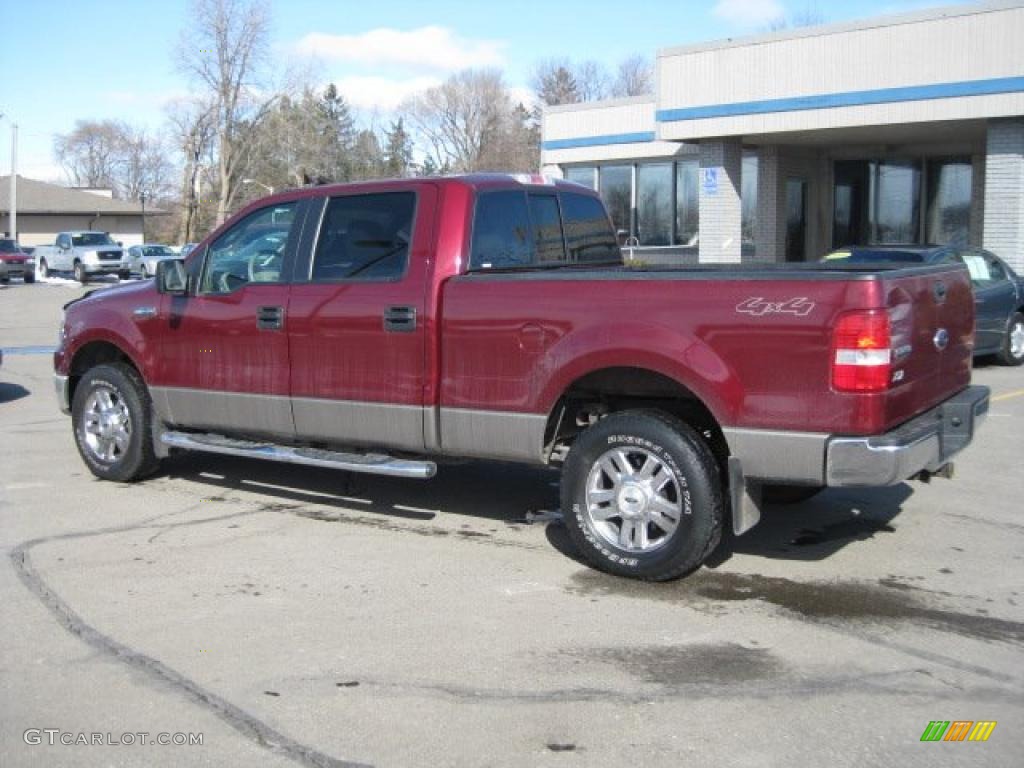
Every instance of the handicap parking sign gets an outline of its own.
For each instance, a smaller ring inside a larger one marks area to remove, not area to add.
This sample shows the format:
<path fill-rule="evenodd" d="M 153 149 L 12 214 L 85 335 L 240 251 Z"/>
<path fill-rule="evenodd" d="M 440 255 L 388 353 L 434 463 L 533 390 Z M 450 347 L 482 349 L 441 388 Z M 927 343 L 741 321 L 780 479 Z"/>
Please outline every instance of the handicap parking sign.
<path fill-rule="evenodd" d="M 718 167 L 707 167 L 702 169 L 702 184 L 705 195 L 713 195 L 717 194 L 718 184 L 717 182 L 718 174 L 717 175 Z"/>

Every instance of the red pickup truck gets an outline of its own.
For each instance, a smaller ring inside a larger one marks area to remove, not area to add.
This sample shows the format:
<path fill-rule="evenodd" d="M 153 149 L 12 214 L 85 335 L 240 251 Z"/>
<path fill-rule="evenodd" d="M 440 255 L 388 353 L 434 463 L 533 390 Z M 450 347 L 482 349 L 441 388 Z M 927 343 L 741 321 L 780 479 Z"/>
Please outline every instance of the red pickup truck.
<path fill-rule="evenodd" d="M 164 261 L 154 280 L 93 293 L 66 306 L 55 362 L 57 392 L 84 462 L 96 476 L 121 482 L 144 478 L 173 448 L 206 451 L 412 478 L 432 478 L 440 457 L 474 457 L 562 467 L 561 507 L 572 537 L 591 564 L 614 573 L 654 580 L 673 578 L 696 568 L 714 548 L 727 521 L 741 534 L 759 520 L 765 491 L 809 493 L 827 486 L 882 486 L 916 476 L 948 475 L 950 457 L 967 445 L 988 406 L 988 389 L 970 385 L 974 304 L 968 274 L 961 266 L 745 265 L 658 269 L 623 264 L 608 215 L 594 192 L 574 184 L 535 177 L 478 176 L 400 180 L 293 190 L 253 203 L 209 236 L 183 261 Z"/>

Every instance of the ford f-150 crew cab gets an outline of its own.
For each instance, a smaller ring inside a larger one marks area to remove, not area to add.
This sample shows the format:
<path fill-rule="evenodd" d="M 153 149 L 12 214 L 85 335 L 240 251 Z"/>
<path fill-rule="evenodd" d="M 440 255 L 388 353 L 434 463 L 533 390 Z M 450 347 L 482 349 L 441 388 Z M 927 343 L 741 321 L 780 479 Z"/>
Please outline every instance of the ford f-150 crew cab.
<path fill-rule="evenodd" d="M 108 233 L 92 231 L 59 232 L 54 245 L 38 246 L 35 255 L 40 275 L 45 278 L 52 272 L 61 271 L 72 272 L 76 281 L 85 284 L 91 275 L 116 273 L 122 280 L 130 277 L 130 262 L 125 251 L 120 244 L 112 240 Z"/>
<path fill-rule="evenodd" d="M 562 466 L 561 500 L 566 527 L 589 563 L 613 573 L 654 580 L 672 578 L 696 568 L 714 548 L 726 521 L 740 534 L 758 521 L 766 488 L 812 491 L 829 486 L 883 486 L 916 476 L 949 475 L 951 457 L 968 444 L 988 406 L 988 389 L 970 385 L 974 302 L 963 266 L 743 265 L 658 269 L 624 265 L 608 216 L 595 192 L 572 183 L 492 174 L 296 189 L 253 203 L 204 240 L 185 261 L 161 261 L 155 281 L 97 291 L 66 306 L 55 358 L 55 387 L 81 456 L 95 476 L 120 482 L 144 478 L 173 449 L 204 451 L 413 478 L 431 478 L 441 457 L 469 457 Z"/>

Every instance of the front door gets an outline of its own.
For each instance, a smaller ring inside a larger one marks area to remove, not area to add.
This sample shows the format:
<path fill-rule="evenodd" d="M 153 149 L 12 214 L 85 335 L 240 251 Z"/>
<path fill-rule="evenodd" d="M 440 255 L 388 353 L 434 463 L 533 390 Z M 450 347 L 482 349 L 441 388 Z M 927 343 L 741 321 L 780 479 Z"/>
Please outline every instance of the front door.
<path fill-rule="evenodd" d="M 325 200 L 316 243 L 308 263 L 298 262 L 290 299 L 288 332 L 292 359 L 291 392 L 296 432 L 299 440 L 420 451 L 424 449 L 424 396 L 428 323 L 425 300 L 431 255 L 435 188 L 418 184 L 416 192 L 368 188 Z"/>
<path fill-rule="evenodd" d="M 295 435 L 289 400 L 288 297 L 287 267 L 293 257 L 299 227 L 293 225 L 300 202 L 292 201 L 264 207 L 243 218 L 218 237 L 200 256 L 201 266 L 189 296 L 164 296 L 165 306 L 161 315 L 167 324 L 160 337 L 163 348 L 153 394 L 156 407 L 166 421 L 176 426 L 249 435 L 288 439 Z"/>

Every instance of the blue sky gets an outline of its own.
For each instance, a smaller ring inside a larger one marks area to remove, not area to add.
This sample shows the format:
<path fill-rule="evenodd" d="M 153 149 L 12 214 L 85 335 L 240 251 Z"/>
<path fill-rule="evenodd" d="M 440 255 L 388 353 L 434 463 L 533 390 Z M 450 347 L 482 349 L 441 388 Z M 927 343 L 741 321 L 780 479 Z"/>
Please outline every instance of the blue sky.
<path fill-rule="evenodd" d="M 652 56 L 658 48 L 756 33 L 774 18 L 813 9 L 830 22 L 949 4 L 924 0 L 849 0 L 845 2 L 782 0 L 513 0 L 506 2 L 366 0 L 270 0 L 274 71 L 279 75 L 287 70 L 307 73 L 314 83 L 336 82 L 365 122 L 383 118 L 407 93 L 435 84 L 453 71 L 466 66 L 496 66 L 504 69 L 509 86 L 525 91 L 536 61 L 551 57 L 598 60 L 613 69 L 619 60 L 636 53 Z M 24 0 L 4 3 L 5 42 L 0 47 L 0 114 L 0 174 L 10 170 L 8 145 L 11 121 L 19 124 L 19 174 L 35 178 L 61 180 L 52 152 L 53 135 L 70 131 L 77 119 L 118 119 L 159 130 L 169 101 L 187 96 L 190 83 L 175 70 L 173 52 L 189 16 L 189 0 Z"/>

